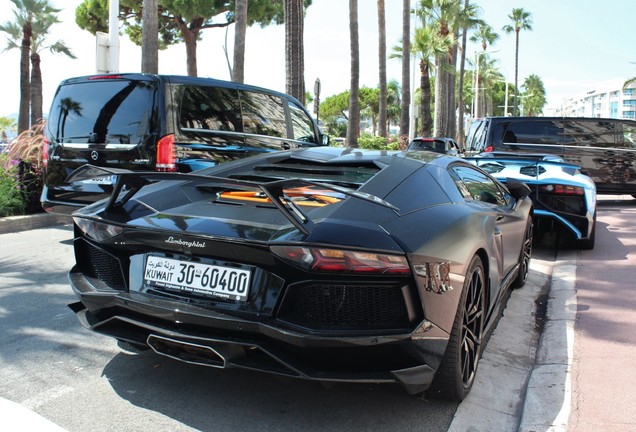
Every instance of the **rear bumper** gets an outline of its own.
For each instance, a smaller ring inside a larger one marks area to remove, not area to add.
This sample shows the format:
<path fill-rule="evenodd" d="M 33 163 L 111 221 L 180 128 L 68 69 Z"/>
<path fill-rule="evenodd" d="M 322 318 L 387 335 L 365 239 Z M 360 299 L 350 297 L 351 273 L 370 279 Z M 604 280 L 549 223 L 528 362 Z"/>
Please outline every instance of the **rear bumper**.
<path fill-rule="evenodd" d="M 445 350 L 449 335 L 427 321 L 420 324 L 415 331 L 408 334 L 369 333 L 359 334 L 355 332 L 337 333 L 305 332 L 286 326 L 272 318 L 245 318 L 140 293 L 96 290 L 82 274 L 70 273 L 71 284 L 80 302 L 69 305 L 84 327 L 140 347 L 149 347 L 159 354 L 185 362 L 220 368 L 241 368 L 314 381 L 374 383 L 399 383 L 410 394 L 422 392 L 430 386 Z"/>
<path fill-rule="evenodd" d="M 574 239 L 581 240 L 589 239 L 593 229 L 594 222 L 593 215 L 585 216 L 578 216 L 575 218 L 569 214 L 567 218 L 557 213 L 545 210 L 535 209 L 534 212 L 534 217 L 547 221 L 554 221 L 564 230 L 570 233 Z M 576 224 L 572 222 L 577 222 Z"/>

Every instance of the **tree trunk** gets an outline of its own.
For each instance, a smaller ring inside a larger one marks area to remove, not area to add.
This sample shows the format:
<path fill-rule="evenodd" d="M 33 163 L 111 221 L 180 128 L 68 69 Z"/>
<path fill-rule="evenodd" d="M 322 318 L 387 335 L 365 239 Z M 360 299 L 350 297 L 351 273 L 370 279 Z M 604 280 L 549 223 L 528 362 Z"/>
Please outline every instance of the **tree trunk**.
<path fill-rule="evenodd" d="M 449 88 L 449 79 L 444 75 L 449 73 L 447 71 L 451 64 L 448 53 L 437 57 L 436 63 L 436 74 L 435 97 L 435 104 L 434 135 L 438 137 L 448 137 L 451 129 L 449 123 L 449 112 L 455 108 L 450 98 L 451 94 Z"/>
<path fill-rule="evenodd" d="M 22 27 L 23 35 L 21 48 L 20 69 L 20 102 L 18 120 L 18 134 L 29 129 L 30 99 L 30 60 L 31 44 L 32 28 L 29 22 Z"/>
<path fill-rule="evenodd" d="M 304 15 L 303 0 L 285 0 L 285 41 L 286 85 L 286 92 L 290 95 L 296 98 L 304 105 L 305 101 L 304 68 L 304 53 L 303 49 L 304 23 Z"/>
<path fill-rule="evenodd" d="M 464 126 L 464 81 L 467 40 L 468 27 L 464 27 L 462 30 L 462 35 L 460 65 L 458 89 L 458 111 L 457 132 L 456 139 L 462 148 L 465 143 L 465 136 L 466 134 Z M 469 7 L 469 0 L 465 0 L 464 5 L 464 11 Z"/>
<path fill-rule="evenodd" d="M 379 54 L 379 87 L 380 91 L 379 100 L 379 136 L 386 138 L 388 138 L 387 121 L 387 77 L 386 62 L 387 58 L 386 51 L 386 34 L 385 11 L 385 0 L 378 0 L 378 18 L 379 40 L 379 46 L 378 50 Z"/>
<path fill-rule="evenodd" d="M 190 25 L 186 24 L 180 17 L 176 17 L 175 20 L 179 28 L 186 47 L 186 52 L 187 72 L 188 76 L 198 76 L 197 65 L 197 36 L 201 25 L 204 19 L 199 18 L 191 22 Z"/>
<path fill-rule="evenodd" d="M 236 0 L 235 5 L 235 31 L 234 50 L 233 63 L 232 80 L 235 82 L 244 83 L 244 78 L 245 46 L 246 40 L 247 16 L 248 4 L 248 0 Z"/>
<path fill-rule="evenodd" d="M 346 141 L 348 147 L 357 148 L 360 128 L 359 90 L 359 52 L 358 19 L 358 0 L 349 0 L 350 10 L 349 9 L 350 27 L 351 66 L 351 83 L 349 103 L 349 117 Z"/>
<path fill-rule="evenodd" d="M 157 0 L 143 0 L 142 25 L 142 36 L 141 73 L 158 74 L 158 51 L 159 47 L 158 38 L 158 5 Z"/>
<path fill-rule="evenodd" d="M 408 144 L 409 128 L 410 119 L 409 112 L 411 99 L 410 70 L 410 0 L 403 0 L 403 11 L 402 50 L 402 76 L 401 106 L 399 136 L 400 147 L 405 149 Z"/>
<path fill-rule="evenodd" d="M 456 84 L 457 56 L 458 46 L 455 44 L 452 51 L 450 62 L 452 72 L 447 73 L 447 84 L 449 95 L 449 109 L 447 112 L 448 119 L 447 124 L 447 130 L 444 136 L 449 137 L 455 137 L 457 129 L 456 127 L 457 123 L 456 109 L 457 107 Z M 456 33 L 455 35 L 457 40 L 458 33 Z"/>
<path fill-rule="evenodd" d="M 43 119 L 43 107 L 42 84 L 42 78 L 40 64 L 40 55 L 36 52 L 31 54 L 31 72 L 30 87 L 31 109 L 31 126 L 35 125 Z"/>
<path fill-rule="evenodd" d="M 428 61 L 421 60 L 420 63 L 421 81 L 420 86 L 421 92 L 421 104 L 420 108 L 421 116 L 421 136 L 432 136 L 432 129 L 431 100 L 430 70 L 430 65 Z"/>
<path fill-rule="evenodd" d="M 513 110 L 513 117 L 518 115 L 517 105 L 518 87 L 518 63 L 519 41 L 519 35 L 520 29 L 516 27 L 515 32 L 516 36 L 515 55 L 515 85 L 514 89 Z"/>

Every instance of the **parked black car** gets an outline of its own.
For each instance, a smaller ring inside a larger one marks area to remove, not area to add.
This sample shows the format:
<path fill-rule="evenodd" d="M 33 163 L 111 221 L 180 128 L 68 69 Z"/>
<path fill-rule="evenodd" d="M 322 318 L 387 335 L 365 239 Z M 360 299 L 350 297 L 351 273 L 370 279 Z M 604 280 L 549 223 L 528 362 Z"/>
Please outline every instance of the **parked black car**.
<path fill-rule="evenodd" d="M 580 166 L 582 172 L 592 178 L 599 194 L 629 194 L 636 195 L 636 121 L 610 118 L 546 117 L 489 117 L 477 121 L 471 125 L 467 139 L 467 148 L 470 154 L 495 151 L 538 154 L 555 154 L 571 164 Z"/>
<path fill-rule="evenodd" d="M 526 281 L 532 246 L 531 202 L 526 184 L 510 182 L 505 186 L 480 169 L 460 159 L 427 152 L 389 152 L 323 147 L 273 153 L 230 162 L 190 174 L 135 172 L 86 166 L 72 175 L 71 181 L 85 181 L 106 175 L 118 176 L 112 197 L 74 212 L 76 264 L 70 272 L 71 285 L 80 302 L 70 305 L 85 327 L 142 348 L 148 346 L 158 353 L 182 361 L 222 368 L 243 368 L 325 382 L 398 383 L 413 394 L 431 387 L 435 395 L 462 400 L 473 384 L 485 335 L 495 324 L 505 291 L 511 286 L 522 286 Z"/>
<path fill-rule="evenodd" d="M 205 78 L 140 74 L 117 74 L 69 78 L 60 84 L 53 99 L 45 132 L 47 147 L 44 152 L 44 187 L 41 200 L 46 211 L 67 213 L 109 195 L 116 180 L 111 176 L 73 183 L 66 182 L 67 175 L 83 164 L 142 171 L 189 172 L 232 160 L 266 152 L 328 144 L 328 136 L 322 135 L 313 118 L 297 100 L 287 95 L 257 87 Z"/>
<path fill-rule="evenodd" d="M 452 138 L 438 137 L 434 138 L 424 137 L 415 137 L 410 143 L 407 149 L 410 150 L 419 150 L 432 151 L 437 153 L 453 155 L 454 156 L 461 156 L 465 153 L 463 148 Z"/>

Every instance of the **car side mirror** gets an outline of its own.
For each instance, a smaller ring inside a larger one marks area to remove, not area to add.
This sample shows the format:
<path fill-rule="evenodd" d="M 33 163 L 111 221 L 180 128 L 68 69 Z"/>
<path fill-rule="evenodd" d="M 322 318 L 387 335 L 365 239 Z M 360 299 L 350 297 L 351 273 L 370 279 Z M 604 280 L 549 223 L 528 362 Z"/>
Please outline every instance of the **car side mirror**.
<path fill-rule="evenodd" d="M 331 141 L 330 138 L 331 137 L 327 134 L 320 134 L 320 139 L 321 145 L 325 146 L 329 146 Z"/>
<path fill-rule="evenodd" d="M 511 178 L 506 178 L 506 185 L 512 196 L 516 199 L 521 199 L 526 197 L 530 195 L 531 191 L 530 187 L 525 183 L 517 179 Z"/>

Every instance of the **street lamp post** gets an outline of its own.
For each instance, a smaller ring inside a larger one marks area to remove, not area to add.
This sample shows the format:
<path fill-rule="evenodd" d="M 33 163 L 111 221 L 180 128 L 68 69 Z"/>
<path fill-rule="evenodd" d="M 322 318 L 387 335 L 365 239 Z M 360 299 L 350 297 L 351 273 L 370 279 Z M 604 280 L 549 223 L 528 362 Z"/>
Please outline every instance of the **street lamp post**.
<path fill-rule="evenodd" d="M 484 54 L 489 54 L 498 52 L 501 50 L 484 51 L 479 52 L 475 51 L 474 55 L 475 59 L 475 66 L 476 70 L 474 80 L 475 84 L 474 91 L 474 111 L 472 116 L 473 118 L 477 117 L 479 113 L 478 109 L 479 109 L 479 61 L 480 56 Z"/>

